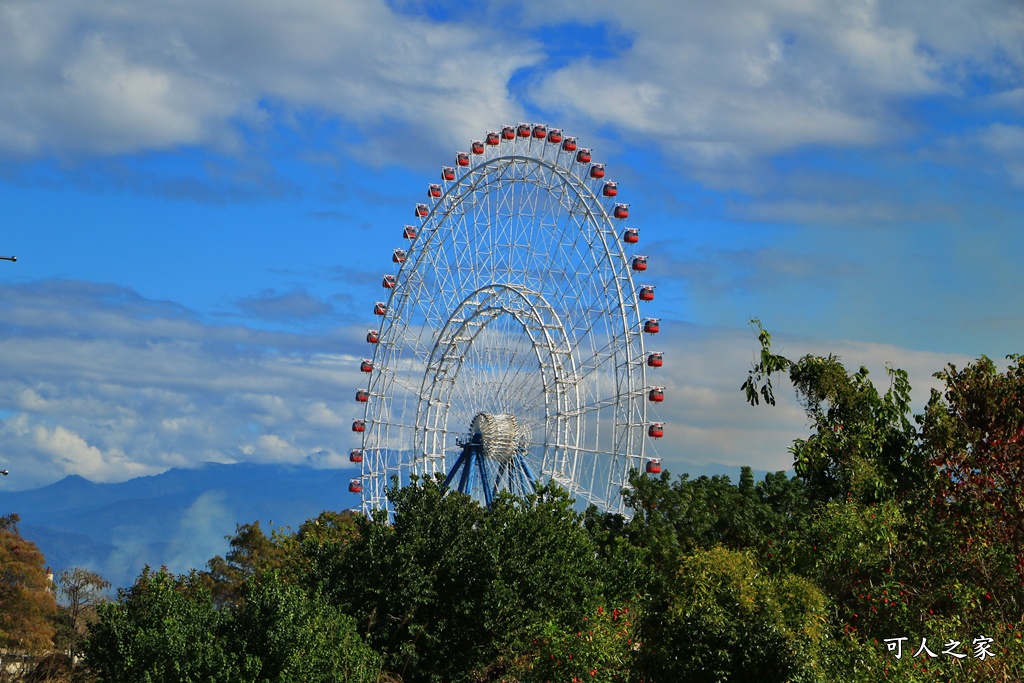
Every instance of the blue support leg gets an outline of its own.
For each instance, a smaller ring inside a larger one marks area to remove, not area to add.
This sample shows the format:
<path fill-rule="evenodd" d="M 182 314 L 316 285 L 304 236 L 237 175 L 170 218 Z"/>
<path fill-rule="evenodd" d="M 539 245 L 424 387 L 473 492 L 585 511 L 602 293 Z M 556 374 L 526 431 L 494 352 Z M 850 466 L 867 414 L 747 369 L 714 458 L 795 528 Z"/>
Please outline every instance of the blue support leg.
<path fill-rule="evenodd" d="M 465 465 L 467 457 L 467 450 L 469 449 L 464 448 L 462 453 L 457 460 L 451 469 L 443 484 L 443 488 L 446 490 L 460 469 Z M 461 492 L 461 482 L 459 488 Z"/>
<path fill-rule="evenodd" d="M 486 458 L 478 456 L 476 459 L 486 502 L 487 507 L 490 508 L 493 504 L 495 494 L 490 474 L 487 467 Z"/>
<path fill-rule="evenodd" d="M 521 467 L 522 471 L 529 486 L 528 487 L 527 492 L 532 493 L 536 491 L 537 487 L 537 480 L 525 457 L 520 454 L 517 458 Z"/>
<path fill-rule="evenodd" d="M 479 459 L 479 455 L 474 450 L 469 456 L 465 465 L 462 480 L 460 483 L 460 491 L 471 496 L 476 485 L 476 463 L 475 461 Z"/>

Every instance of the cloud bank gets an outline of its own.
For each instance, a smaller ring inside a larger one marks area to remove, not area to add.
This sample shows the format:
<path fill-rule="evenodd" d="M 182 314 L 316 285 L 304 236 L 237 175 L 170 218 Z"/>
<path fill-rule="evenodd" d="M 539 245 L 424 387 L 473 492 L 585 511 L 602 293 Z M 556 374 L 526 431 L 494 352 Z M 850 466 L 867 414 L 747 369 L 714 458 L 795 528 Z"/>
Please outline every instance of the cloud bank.
<path fill-rule="evenodd" d="M 318 335 L 280 333 L 201 322 L 197 314 L 163 302 L 149 301 L 121 287 L 71 281 L 51 281 L 2 288 L 0 311 L 6 323 L 0 335 L 0 435 L 4 465 L 18 473 L 18 488 L 45 483 L 73 473 L 95 481 L 109 482 L 205 462 L 309 462 L 324 467 L 340 466 L 350 445 L 346 430 L 352 417 L 351 394 L 357 382 L 356 357 L 345 350 L 358 348 L 356 335 L 332 329 Z"/>
<path fill-rule="evenodd" d="M 69 157 L 128 153 L 188 146 L 208 146 L 227 151 L 244 144 L 245 131 L 261 129 L 273 117 L 287 118 L 311 110 L 325 117 L 339 117 L 358 130 L 371 121 L 390 122 L 398 136 L 432 133 L 452 144 L 485 122 L 517 109 L 505 87 L 512 74 L 538 57 L 528 44 L 503 37 L 501 31 L 454 23 L 437 23 L 391 10 L 384 2 L 306 0 L 286 5 L 265 1 L 123 3 L 109 0 L 84 5 L 66 0 L 14 0 L 0 8 L 0 82 L 4 83 L 0 109 L 0 152 L 26 157 L 50 154 Z"/>
<path fill-rule="evenodd" d="M 462 3 L 303 0 L 285 6 L 266 1 L 124 3 L 104 0 L 83 4 L 64 0 L 12 0 L 0 8 L 0 153 L 10 157 L 107 155 L 200 146 L 230 152 L 244 146 L 268 127 L 304 116 L 339 121 L 350 142 L 372 137 L 376 161 L 408 157 L 412 139 L 446 150 L 500 121 L 526 116 L 532 108 L 580 122 L 591 130 L 610 129 L 663 142 L 698 164 L 721 166 L 807 145 L 862 146 L 889 142 L 920 125 L 908 105 L 931 98 L 958 97 L 985 78 L 993 106 L 1021 111 L 1024 7 L 1003 0 L 890 2 L 871 0 L 837 3 L 825 0 L 724 3 L 594 2 L 495 3 L 470 9 Z M 992 129 L 989 138 L 1013 133 Z M 565 42 L 578 48 L 566 55 Z"/>

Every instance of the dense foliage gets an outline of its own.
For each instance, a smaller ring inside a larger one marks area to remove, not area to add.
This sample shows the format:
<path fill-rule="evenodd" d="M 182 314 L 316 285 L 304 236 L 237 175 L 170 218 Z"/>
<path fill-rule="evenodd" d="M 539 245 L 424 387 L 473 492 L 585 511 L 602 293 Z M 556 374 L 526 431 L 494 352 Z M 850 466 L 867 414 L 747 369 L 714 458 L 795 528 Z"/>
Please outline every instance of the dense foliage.
<path fill-rule="evenodd" d="M 332 605 L 311 596 L 296 586 L 283 582 L 275 572 L 249 576 L 241 588 L 246 600 L 240 609 L 217 608 L 210 592 L 196 573 L 176 577 L 164 569 L 154 572 L 146 568 L 131 589 L 121 592 L 118 600 L 99 607 L 100 619 L 92 628 L 86 648 L 87 661 L 99 680 L 114 683 L 228 683 L 249 681 L 322 683 L 376 681 L 380 676 L 380 657 L 369 649 L 354 629 L 354 620 Z"/>
<path fill-rule="evenodd" d="M 1014 356 L 1004 372 L 988 359 L 937 374 L 945 389 L 934 392 L 922 416 L 911 417 L 907 374 L 889 369 L 888 387 L 876 388 L 863 367 L 850 373 L 834 356 L 788 359 L 773 353 L 769 334 L 758 327 L 762 354 L 742 388 L 751 404 L 776 402 L 772 379 L 786 372 L 809 419 L 810 432 L 791 446 L 796 476 L 773 472 L 758 482 L 746 467 L 739 478 L 634 475 L 625 494 L 631 518 L 579 510 L 560 489 L 549 485 L 525 500 L 502 496 L 490 510 L 430 479 L 390 493 L 396 512 L 392 520 L 328 511 L 298 528 L 265 534 L 258 523 L 240 525 L 225 557 L 211 558 L 206 571 L 180 576 L 148 569 L 115 601 L 98 607 L 85 650 L 95 681 L 356 681 L 457 682 L 632 681 L 636 682 L 789 681 L 827 682 L 1024 680 L 1024 480 L 1024 359 Z"/>
<path fill-rule="evenodd" d="M 34 544 L 21 536 L 18 530 L 19 517 L 15 514 L 0 517 L 0 651 L 27 652 L 31 653 L 41 651 L 49 645 L 56 629 L 53 619 L 56 615 L 57 607 L 42 554 Z"/>

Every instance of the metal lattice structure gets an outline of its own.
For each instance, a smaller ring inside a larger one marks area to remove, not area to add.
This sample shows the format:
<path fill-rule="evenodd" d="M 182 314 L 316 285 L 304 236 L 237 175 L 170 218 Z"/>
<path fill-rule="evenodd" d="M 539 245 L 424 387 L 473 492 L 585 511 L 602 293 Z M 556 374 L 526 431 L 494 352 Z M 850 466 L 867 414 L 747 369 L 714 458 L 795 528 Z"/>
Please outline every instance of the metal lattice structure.
<path fill-rule="evenodd" d="M 648 401 L 664 395 L 647 385 L 647 369 L 661 365 L 661 354 L 646 355 L 643 335 L 658 332 L 657 319 L 641 317 L 640 302 L 653 299 L 653 288 L 634 284 L 632 272 L 646 270 L 647 257 L 627 256 L 625 249 L 638 241 L 638 230 L 622 227 L 629 207 L 617 201 L 618 185 L 604 179 L 604 165 L 591 163 L 590 152 L 546 126 L 522 124 L 491 133 L 456 158 L 456 166 L 442 168 L 442 182 L 428 186 L 428 203 L 415 205 L 416 223 L 402 229 L 407 244 L 393 252 L 397 271 L 383 276 L 388 298 L 373 305 L 380 325 L 366 335 L 374 354 L 361 363 L 369 384 L 355 395 L 366 410 L 352 425 L 363 441 L 350 457 L 361 464 L 361 474 L 349 488 L 362 494 L 363 512 L 388 507 L 386 491 L 395 476 L 402 486 L 413 476 L 444 475 L 448 484 L 488 502 L 501 489 L 525 494 L 538 483 L 554 479 L 581 502 L 624 513 L 620 492 L 631 469 L 644 466 L 646 439 L 661 435 L 661 424 L 648 422 Z"/>

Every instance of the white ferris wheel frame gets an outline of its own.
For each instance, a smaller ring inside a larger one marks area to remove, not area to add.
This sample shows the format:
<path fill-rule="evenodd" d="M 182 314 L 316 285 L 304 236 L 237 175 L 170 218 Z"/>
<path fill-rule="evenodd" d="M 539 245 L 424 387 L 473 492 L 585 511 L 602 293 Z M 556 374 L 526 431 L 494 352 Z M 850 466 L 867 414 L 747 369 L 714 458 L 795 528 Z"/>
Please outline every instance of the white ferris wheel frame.
<path fill-rule="evenodd" d="M 613 513 L 627 514 L 621 495 L 631 469 L 642 469 L 647 445 L 648 414 L 644 322 L 616 210 L 617 196 L 607 196 L 603 165 L 578 161 L 578 151 L 532 134 L 539 126 L 530 126 L 531 135 L 485 145 L 482 154 L 468 154 L 468 165 L 455 165 L 455 179 L 431 186 L 430 203 L 417 205 L 414 237 L 394 260 L 400 263 L 389 284 L 387 301 L 376 304 L 374 312 L 381 316 L 365 397 L 359 483 L 362 513 L 389 508 L 386 492 L 395 478 L 403 486 L 413 477 L 448 473 L 476 410 L 509 413 L 519 420 L 538 484 L 553 479 L 579 501 Z"/>

